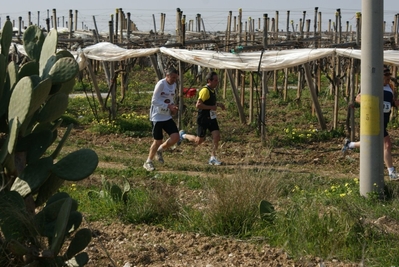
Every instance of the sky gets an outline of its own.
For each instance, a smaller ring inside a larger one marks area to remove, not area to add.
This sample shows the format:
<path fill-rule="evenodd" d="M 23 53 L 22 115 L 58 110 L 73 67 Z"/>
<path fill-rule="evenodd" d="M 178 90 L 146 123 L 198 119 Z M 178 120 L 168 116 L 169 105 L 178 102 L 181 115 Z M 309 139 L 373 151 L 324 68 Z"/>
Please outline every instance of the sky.
<path fill-rule="evenodd" d="M 231 0 L 153 0 L 130 0 L 71 0 L 65 1 L 55 0 L 51 1 L 37 0 L 18 0 L 17 3 L 12 1 L 2 1 L 0 12 L 1 26 L 5 22 L 6 16 L 10 16 L 11 20 L 15 20 L 15 28 L 18 24 L 18 17 L 22 17 L 26 27 L 28 20 L 28 12 L 31 12 L 32 23 L 37 24 L 38 20 L 41 26 L 45 28 L 45 20 L 48 14 L 52 16 L 52 10 L 55 9 L 59 18 L 60 27 L 64 27 L 68 20 L 69 10 L 73 10 L 73 15 L 78 9 L 78 29 L 94 29 L 93 15 L 94 15 L 99 32 L 108 32 L 108 22 L 117 9 L 122 8 L 125 14 L 131 12 L 131 19 L 137 24 L 139 31 L 148 31 L 154 29 L 153 15 L 155 19 L 155 26 L 159 31 L 161 13 L 166 14 L 165 31 L 173 32 L 176 27 L 176 9 L 180 7 L 187 20 L 194 20 L 197 14 L 201 14 L 206 31 L 226 31 L 228 12 L 232 11 L 232 16 L 238 16 L 238 10 L 242 8 L 243 22 L 250 18 L 255 19 L 255 27 L 258 28 L 257 21 L 265 14 L 274 19 L 277 10 L 279 14 L 279 29 L 287 29 L 287 11 L 290 11 L 290 18 L 295 25 L 299 24 L 299 19 L 303 18 L 303 12 L 306 11 L 306 19 L 314 20 L 315 6 L 322 15 L 322 30 L 327 30 L 328 20 L 335 21 L 335 13 L 337 9 L 341 9 L 343 31 L 346 31 L 346 21 L 355 31 L 356 25 L 355 14 L 362 11 L 362 2 L 371 0 L 264 0 L 249 0 L 245 1 Z M 395 14 L 399 13 L 399 0 L 384 0 L 384 20 L 387 26 L 386 30 L 391 31 Z M 314 25 L 311 24 L 311 31 Z"/>

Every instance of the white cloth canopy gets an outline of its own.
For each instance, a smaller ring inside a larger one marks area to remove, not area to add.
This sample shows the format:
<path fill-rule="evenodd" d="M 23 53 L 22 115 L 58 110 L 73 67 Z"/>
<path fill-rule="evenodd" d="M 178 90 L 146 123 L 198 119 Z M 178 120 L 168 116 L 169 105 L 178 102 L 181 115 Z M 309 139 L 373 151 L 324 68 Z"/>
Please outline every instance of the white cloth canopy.
<path fill-rule="evenodd" d="M 138 57 L 143 57 L 151 55 L 158 52 L 159 50 L 158 48 L 138 49 L 125 49 L 111 43 L 106 42 L 102 42 L 91 46 L 89 46 L 83 49 L 83 52 L 87 58 L 102 61 L 119 61 L 131 58 Z"/>
<path fill-rule="evenodd" d="M 322 58 L 337 55 L 352 58 L 361 59 L 361 50 L 353 49 L 326 48 L 312 49 L 308 48 L 283 50 L 269 50 L 253 52 L 247 52 L 235 53 L 207 50 L 195 50 L 168 48 L 164 47 L 159 48 L 127 49 L 118 46 L 108 42 L 102 42 L 91 46 L 86 47 L 77 52 L 71 52 L 78 60 L 82 69 L 86 66 L 85 61 L 87 58 L 101 61 L 119 61 L 131 58 L 149 56 L 159 52 L 182 61 L 188 63 L 205 67 L 220 69 L 239 69 L 245 71 L 269 71 L 282 69 L 296 66 Z M 388 65 L 394 65 L 399 66 L 399 51 L 395 50 L 386 50 L 384 53 L 384 63 Z M 16 45 L 19 52 L 26 55 L 22 45 Z"/>
<path fill-rule="evenodd" d="M 299 49 L 275 51 L 253 52 L 234 53 L 203 50 L 168 49 L 163 47 L 159 49 L 163 53 L 185 62 L 206 67 L 221 69 L 239 69 L 245 71 L 268 71 L 292 67 L 308 62 L 316 60 L 321 58 L 330 56 L 334 54 L 334 49 Z"/>
<path fill-rule="evenodd" d="M 220 69 L 239 69 L 245 71 L 267 71 L 283 69 L 299 65 L 322 58 L 336 55 L 347 57 L 361 59 L 361 50 L 353 49 L 325 48 L 313 49 L 305 48 L 301 49 L 277 50 L 268 50 L 264 51 L 235 53 L 207 50 L 194 50 L 167 48 L 166 47 L 142 49 L 125 49 L 109 43 L 103 42 L 82 49 L 82 53 L 85 53 L 86 58 L 105 61 L 118 61 L 133 57 L 141 57 L 160 52 L 187 63 L 193 64 L 205 67 Z M 384 63 L 386 64 L 399 66 L 399 51 L 393 50 L 386 50 L 384 53 Z"/>
<path fill-rule="evenodd" d="M 399 66 L 399 51 L 397 50 L 386 50 L 382 53 L 384 53 L 384 64 L 388 65 L 392 65 Z M 336 49 L 336 53 L 340 56 L 348 57 L 352 58 L 361 59 L 361 50 L 351 49 Z"/>

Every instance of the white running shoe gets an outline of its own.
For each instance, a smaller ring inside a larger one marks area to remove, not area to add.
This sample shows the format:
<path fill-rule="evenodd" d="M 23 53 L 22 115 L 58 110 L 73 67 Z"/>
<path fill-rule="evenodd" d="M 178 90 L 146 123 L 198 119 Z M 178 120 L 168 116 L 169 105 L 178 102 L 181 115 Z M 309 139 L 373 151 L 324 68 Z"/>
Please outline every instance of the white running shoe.
<path fill-rule="evenodd" d="M 180 138 L 178 142 L 177 141 L 177 145 L 180 145 L 183 140 L 184 140 L 183 136 L 185 133 L 185 131 L 184 130 L 180 130 L 179 133 Z"/>
<path fill-rule="evenodd" d="M 222 162 L 216 159 L 218 158 L 214 157 L 211 157 L 209 161 L 209 165 L 216 165 L 218 166 L 222 164 Z"/>
<path fill-rule="evenodd" d="M 392 181 L 399 180 L 399 177 L 397 173 L 396 174 L 396 170 L 395 168 L 392 172 L 392 173 L 389 174 L 390 181 Z"/>
<path fill-rule="evenodd" d="M 152 161 L 148 162 L 145 162 L 143 166 L 147 171 L 154 171 L 155 169 L 155 168 Z"/>
<path fill-rule="evenodd" d="M 348 150 L 352 149 L 349 146 L 349 145 L 351 141 L 347 138 L 345 138 L 343 147 L 342 147 L 341 151 L 343 155 L 343 156 L 347 156 L 346 155 L 348 151 Z"/>

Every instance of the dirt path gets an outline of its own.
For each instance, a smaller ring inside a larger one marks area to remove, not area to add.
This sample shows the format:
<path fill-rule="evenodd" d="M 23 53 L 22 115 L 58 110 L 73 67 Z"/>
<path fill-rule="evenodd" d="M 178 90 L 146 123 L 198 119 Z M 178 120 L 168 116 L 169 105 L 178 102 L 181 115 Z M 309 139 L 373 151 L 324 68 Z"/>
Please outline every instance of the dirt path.
<path fill-rule="evenodd" d="M 167 266 L 171 267 L 184 266 L 222 267 L 243 266 L 263 267 L 270 266 L 281 267 L 285 266 L 308 267 L 314 266 L 349 267 L 359 266 L 358 264 L 344 263 L 336 261 L 324 261 L 319 258 L 310 258 L 297 261 L 292 260 L 283 250 L 274 248 L 267 245 L 256 245 L 259 240 L 245 241 L 229 239 L 221 237 L 208 237 L 197 234 L 181 234 L 158 227 L 145 225 L 124 225 L 116 223 L 106 225 L 95 221 L 88 226 L 94 231 L 94 239 L 87 249 L 90 259 L 88 266 L 136 267 L 147 266 L 156 267 Z"/>

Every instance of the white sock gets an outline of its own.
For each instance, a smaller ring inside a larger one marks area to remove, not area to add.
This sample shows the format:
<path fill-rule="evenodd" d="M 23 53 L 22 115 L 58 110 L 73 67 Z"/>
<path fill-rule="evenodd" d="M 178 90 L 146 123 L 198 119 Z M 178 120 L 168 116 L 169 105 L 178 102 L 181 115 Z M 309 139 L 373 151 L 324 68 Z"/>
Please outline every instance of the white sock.
<path fill-rule="evenodd" d="M 393 167 L 389 167 L 388 169 L 387 167 L 389 174 L 393 174 L 391 173 L 396 169 Z"/>
<path fill-rule="evenodd" d="M 152 160 L 148 158 L 147 158 L 146 162 L 149 163 L 147 162 L 152 162 Z"/>
<path fill-rule="evenodd" d="M 348 146 L 350 149 L 354 149 L 355 147 L 355 142 L 350 142 L 348 145 Z"/>

